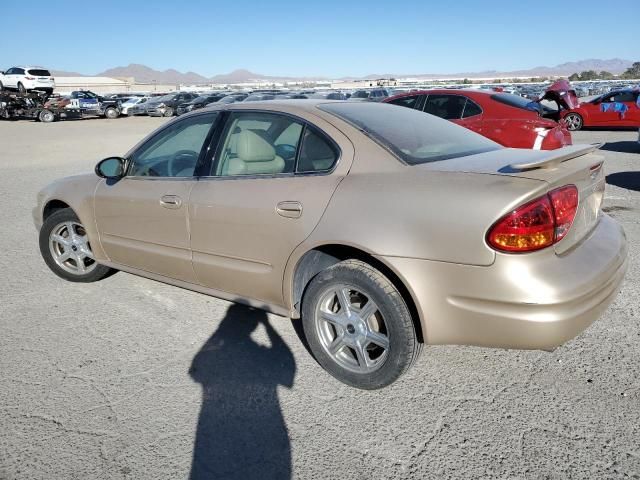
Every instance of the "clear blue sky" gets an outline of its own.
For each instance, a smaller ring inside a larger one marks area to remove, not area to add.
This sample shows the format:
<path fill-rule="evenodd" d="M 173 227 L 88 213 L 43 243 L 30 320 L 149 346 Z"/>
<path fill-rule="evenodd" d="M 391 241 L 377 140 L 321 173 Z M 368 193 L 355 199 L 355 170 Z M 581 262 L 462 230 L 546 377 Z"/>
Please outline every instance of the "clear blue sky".
<path fill-rule="evenodd" d="M 95 74 L 111 67 L 139 63 L 161 70 L 172 68 L 182 71 L 193 71 L 208 76 L 244 67 L 260 74 L 333 77 L 379 73 L 448 73 L 494 69 L 506 71 L 591 58 L 620 58 L 640 61 L 640 5 L 637 0 L 608 3 L 594 0 L 566 2 L 539 0 L 535 2 L 505 1 L 438 1 L 431 5 L 425 0 L 351 2 L 330 0 L 196 1 L 130 1 L 20 0 L 2 3 L 0 45 L 0 66 L 6 68 L 19 64 L 37 64 L 53 69 Z"/>

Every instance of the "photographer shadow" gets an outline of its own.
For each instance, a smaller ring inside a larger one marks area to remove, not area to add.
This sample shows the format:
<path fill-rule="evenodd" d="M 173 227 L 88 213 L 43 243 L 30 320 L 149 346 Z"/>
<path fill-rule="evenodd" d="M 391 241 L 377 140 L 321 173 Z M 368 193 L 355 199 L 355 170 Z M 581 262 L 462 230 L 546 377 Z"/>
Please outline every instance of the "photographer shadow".
<path fill-rule="evenodd" d="M 270 324 L 266 312 L 235 304 L 230 306 L 218 329 L 208 340 L 194 358 L 189 372 L 192 378 L 202 386 L 202 403 L 197 428 L 190 479 L 243 479 L 254 478 L 287 479 L 291 478 L 291 448 L 287 429 L 280 407 L 277 391 L 278 386 L 292 387 L 295 373 L 295 362 L 291 351 Z M 267 347 L 254 342 L 250 335 L 261 324 L 265 327 L 271 346 Z"/>

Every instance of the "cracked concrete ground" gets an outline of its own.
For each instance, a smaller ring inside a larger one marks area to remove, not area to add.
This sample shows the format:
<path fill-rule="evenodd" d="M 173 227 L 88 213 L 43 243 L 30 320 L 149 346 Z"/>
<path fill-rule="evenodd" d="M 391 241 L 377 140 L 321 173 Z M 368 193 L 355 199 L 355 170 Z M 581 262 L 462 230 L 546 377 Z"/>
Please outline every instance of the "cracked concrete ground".
<path fill-rule="evenodd" d="M 25 122 L 0 122 L 1 273 L 0 294 L 0 479 L 187 479 L 194 463 L 193 478 L 223 478 L 243 469 L 247 478 L 467 478 L 567 479 L 640 478 L 640 260 L 640 150 L 635 132 L 577 132 L 575 142 L 605 142 L 606 169 L 610 175 L 605 208 L 624 225 L 630 244 L 630 267 L 621 294 L 600 320 L 580 336 L 553 352 L 507 351 L 451 346 L 426 348 L 416 366 L 397 384 L 379 392 L 356 391 L 333 380 L 309 357 L 289 319 L 268 316 L 226 302 L 122 273 L 95 284 L 70 284 L 53 275 L 41 260 L 30 215 L 37 191 L 49 181 L 70 174 L 91 171 L 99 158 L 123 152 L 165 119 L 127 118 L 45 124 Z"/>

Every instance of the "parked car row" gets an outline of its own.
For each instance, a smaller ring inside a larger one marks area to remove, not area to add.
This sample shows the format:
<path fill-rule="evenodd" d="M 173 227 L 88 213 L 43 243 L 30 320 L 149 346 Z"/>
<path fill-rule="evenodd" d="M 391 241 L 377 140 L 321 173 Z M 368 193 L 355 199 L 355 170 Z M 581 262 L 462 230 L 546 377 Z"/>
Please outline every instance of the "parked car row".
<path fill-rule="evenodd" d="M 216 91 L 198 92 L 180 91 L 163 94 L 147 94 L 117 93 L 102 97 L 90 91 L 75 91 L 68 95 L 43 100 L 44 106 L 28 107 L 30 101 L 37 103 L 37 98 L 4 109 L 3 115 L 6 119 L 10 112 L 28 111 L 29 117 L 45 121 L 53 121 L 60 118 L 99 116 L 113 119 L 121 115 L 133 116 L 140 115 L 168 117 L 184 114 L 216 103 L 223 104 L 281 99 L 313 99 L 385 102 L 419 110 L 451 121 L 483 135 L 505 146 L 549 150 L 572 144 L 570 132 L 585 127 L 629 127 L 640 126 L 640 102 L 637 89 L 620 88 L 606 92 L 591 100 L 581 102 L 580 98 L 605 85 L 617 85 L 610 82 L 582 82 L 573 86 L 566 80 L 560 80 L 543 89 L 543 84 L 505 84 L 483 85 L 467 88 L 457 85 L 419 90 L 381 87 L 362 88 L 351 91 L 326 90 L 322 91 L 265 89 L 248 92 Z M 39 67 L 14 67 L 0 74 L 0 90 L 14 90 L 23 94 L 30 91 L 40 91 L 50 96 L 56 84 L 49 71 Z"/>
<path fill-rule="evenodd" d="M 227 91 L 197 92 L 175 92 L 159 97 L 137 102 L 127 109 L 127 115 L 138 115 L 161 116 L 169 117 L 176 115 L 178 116 L 204 107 L 214 103 L 225 104 L 240 102 L 263 101 L 278 99 L 311 99 L 346 100 L 351 95 L 338 91 L 319 91 L 259 90 L 251 92 L 231 92 Z"/>

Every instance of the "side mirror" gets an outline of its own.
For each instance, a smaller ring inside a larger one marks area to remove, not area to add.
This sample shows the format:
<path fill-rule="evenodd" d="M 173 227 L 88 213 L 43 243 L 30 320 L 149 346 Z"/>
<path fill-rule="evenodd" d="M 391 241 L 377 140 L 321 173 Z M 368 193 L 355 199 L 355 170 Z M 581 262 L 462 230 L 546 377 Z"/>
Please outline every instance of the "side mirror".
<path fill-rule="evenodd" d="M 109 157 L 100 161 L 95 168 L 95 172 L 99 177 L 109 179 L 119 179 L 125 176 L 126 170 L 126 159 L 119 157 Z"/>

